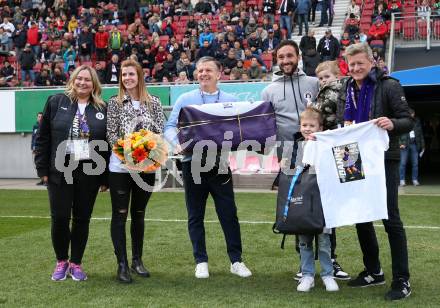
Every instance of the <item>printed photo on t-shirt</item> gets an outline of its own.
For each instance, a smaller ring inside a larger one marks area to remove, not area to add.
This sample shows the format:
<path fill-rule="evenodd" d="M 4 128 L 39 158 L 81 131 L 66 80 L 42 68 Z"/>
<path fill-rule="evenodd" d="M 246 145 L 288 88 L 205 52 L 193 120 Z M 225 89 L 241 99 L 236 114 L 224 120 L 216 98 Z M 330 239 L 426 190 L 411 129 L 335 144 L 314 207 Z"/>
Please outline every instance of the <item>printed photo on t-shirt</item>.
<path fill-rule="evenodd" d="M 332 148 L 337 170 L 340 182 L 343 183 L 365 179 L 359 147 L 357 142 L 338 146 Z"/>

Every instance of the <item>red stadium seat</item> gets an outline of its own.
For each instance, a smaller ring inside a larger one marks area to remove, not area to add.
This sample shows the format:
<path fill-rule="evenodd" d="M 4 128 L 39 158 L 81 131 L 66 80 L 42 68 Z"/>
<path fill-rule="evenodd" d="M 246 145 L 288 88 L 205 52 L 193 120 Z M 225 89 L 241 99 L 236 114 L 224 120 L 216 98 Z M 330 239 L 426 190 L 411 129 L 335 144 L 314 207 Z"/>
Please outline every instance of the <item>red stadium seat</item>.
<path fill-rule="evenodd" d="M 425 20 L 418 20 L 417 23 L 418 30 L 418 34 L 421 39 L 426 39 L 427 37 L 427 21 Z"/>
<path fill-rule="evenodd" d="M 34 71 L 36 72 L 40 72 L 42 67 L 42 64 L 40 63 L 36 63 L 36 64 L 33 68 Z"/>
<path fill-rule="evenodd" d="M 433 32 L 434 36 L 436 39 L 440 39 L 440 20 L 435 20 L 433 26 Z"/>
<path fill-rule="evenodd" d="M 7 56 L 8 61 L 12 64 L 14 63 L 15 64 L 17 62 L 17 58 L 14 56 L 9 56 L 8 58 Z"/>
<path fill-rule="evenodd" d="M 403 21 L 403 38 L 407 40 L 411 40 L 415 39 L 416 24 L 415 19 L 408 19 Z"/>
<path fill-rule="evenodd" d="M 117 26 L 118 28 L 118 30 L 123 31 L 127 30 L 127 25 L 125 24 L 121 24 Z"/>
<path fill-rule="evenodd" d="M 160 45 L 165 47 L 168 44 L 169 40 L 169 36 L 167 35 L 162 35 L 159 37 L 160 41 Z"/>
<path fill-rule="evenodd" d="M 93 62 L 91 61 L 85 61 L 81 63 L 81 65 L 85 65 L 90 67 L 94 67 Z"/>
<path fill-rule="evenodd" d="M 273 62 L 273 58 L 272 54 L 268 53 L 263 53 L 261 56 L 262 61 L 264 62 L 268 72 L 270 72 L 272 70 Z"/>
<path fill-rule="evenodd" d="M 373 40 L 370 42 L 370 46 L 373 48 L 379 48 L 383 49 L 384 47 L 384 42 L 381 40 Z"/>

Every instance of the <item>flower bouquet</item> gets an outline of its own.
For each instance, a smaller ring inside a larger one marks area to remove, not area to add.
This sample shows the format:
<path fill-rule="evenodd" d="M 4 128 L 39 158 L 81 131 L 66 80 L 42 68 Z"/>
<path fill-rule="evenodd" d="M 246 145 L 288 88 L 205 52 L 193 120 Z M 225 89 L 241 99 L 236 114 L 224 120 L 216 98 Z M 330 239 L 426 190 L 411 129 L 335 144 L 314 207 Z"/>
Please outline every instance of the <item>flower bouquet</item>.
<path fill-rule="evenodd" d="M 126 135 L 125 138 L 120 138 L 113 147 L 113 151 L 118 158 L 124 163 L 126 168 L 133 171 L 148 172 L 157 170 L 167 160 L 168 148 L 166 143 L 159 135 L 147 130 L 142 129 L 140 130 Z"/>

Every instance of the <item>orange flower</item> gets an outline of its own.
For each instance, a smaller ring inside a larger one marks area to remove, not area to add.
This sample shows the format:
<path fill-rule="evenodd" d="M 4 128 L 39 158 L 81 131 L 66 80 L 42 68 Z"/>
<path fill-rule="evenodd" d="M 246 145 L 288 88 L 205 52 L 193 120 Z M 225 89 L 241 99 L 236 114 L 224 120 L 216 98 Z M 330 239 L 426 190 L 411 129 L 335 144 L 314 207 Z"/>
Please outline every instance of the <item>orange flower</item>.
<path fill-rule="evenodd" d="M 140 148 L 136 148 L 132 153 L 132 157 L 133 157 L 135 161 L 140 162 L 142 162 L 147 156 L 147 154 L 145 150 Z"/>
<path fill-rule="evenodd" d="M 156 146 L 156 142 L 153 140 L 151 140 L 147 142 L 147 147 L 150 149 L 154 149 Z"/>

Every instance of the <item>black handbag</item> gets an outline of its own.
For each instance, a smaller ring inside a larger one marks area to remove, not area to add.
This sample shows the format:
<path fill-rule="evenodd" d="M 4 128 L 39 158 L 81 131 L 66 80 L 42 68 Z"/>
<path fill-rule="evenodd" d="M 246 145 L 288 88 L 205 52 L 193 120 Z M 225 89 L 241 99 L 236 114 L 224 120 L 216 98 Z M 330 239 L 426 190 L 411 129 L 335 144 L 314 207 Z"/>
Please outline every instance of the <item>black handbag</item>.
<path fill-rule="evenodd" d="M 291 234 L 305 234 L 314 235 L 322 233 L 325 223 L 322 207 L 319 189 L 315 172 L 310 174 L 310 168 L 308 165 L 304 167 L 296 167 L 294 175 L 280 174 L 277 202 L 276 215 L 276 220 L 273 226 L 273 232 L 283 234 L 282 249 L 284 245 L 285 236 Z"/>

